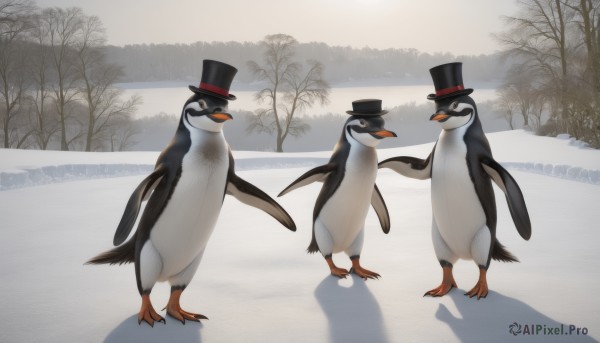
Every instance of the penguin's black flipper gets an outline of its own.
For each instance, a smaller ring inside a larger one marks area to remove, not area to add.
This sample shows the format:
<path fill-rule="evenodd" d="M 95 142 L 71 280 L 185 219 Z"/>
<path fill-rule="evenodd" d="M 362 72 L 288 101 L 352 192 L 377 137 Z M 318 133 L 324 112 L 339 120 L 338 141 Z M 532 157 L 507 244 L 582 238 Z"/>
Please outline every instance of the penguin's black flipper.
<path fill-rule="evenodd" d="M 371 204 L 375 211 L 378 216 L 382 229 L 385 234 L 389 233 L 390 229 L 390 219 L 387 207 L 381 194 L 376 184 L 375 183 L 374 188 L 372 195 Z"/>
<path fill-rule="evenodd" d="M 378 164 L 379 169 L 384 168 L 389 168 L 404 176 L 411 178 L 423 180 L 431 178 L 433 151 L 435 151 L 435 146 L 428 157 L 424 160 L 418 158 L 407 156 L 400 156 L 387 159 Z"/>
<path fill-rule="evenodd" d="M 133 226 L 135 223 L 141 207 L 141 203 L 149 197 L 150 193 L 164 175 L 167 169 L 160 165 L 139 184 L 132 194 L 127 204 L 120 222 L 116 230 L 113 242 L 115 246 L 122 244 L 128 236 L 131 231 Z"/>
<path fill-rule="evenodd" d="M 292 231 L 296 231 L 296 226 L 293 220 L 285 210 L 280 205 L 264 192 L 255 186 L 239 177 L 235 173 L 230 173 L 226 190 L 227 194 L 232 195 L 241 202 L 264 211 L 276 219 L 287 228 Z"/>
<path fill-rule="evenodd" d="M 296 180 L 279 193 L 278 197 L 282 196 L 296 189 L 307 185 L 314 182 L 323 182 L 331 172 L 337 169 L 337 164 L 332 162 L 327 164 L 316 167 L 310 170 L 301 176 Z"/>
<path fill-rule="evenodd" d="M 531 236 L 531 224 L 524 198 L 522 193 L 518 185 L 512 176 L 497 162 L 490 158 L 483 158 L 481 161 L 483 168 L 492 179 L 502 190 L 505 194 L 510 212 L 516 227 L 521 237 L 528 241 Z"/>

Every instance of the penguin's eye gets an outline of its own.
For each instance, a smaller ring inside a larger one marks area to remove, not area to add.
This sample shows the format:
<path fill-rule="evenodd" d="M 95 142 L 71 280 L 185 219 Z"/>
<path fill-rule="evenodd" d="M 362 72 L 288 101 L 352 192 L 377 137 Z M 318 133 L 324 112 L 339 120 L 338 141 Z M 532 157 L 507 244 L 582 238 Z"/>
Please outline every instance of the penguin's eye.
<path fill-rule="evenodd" d="M 201 109 L 203 109 L 203 110 L 208 108 L 208 106 L 206 102 L 202 99 L 201 98 L 198 102 L 199 104 Z"/>
<path fill-rule="evenodd" d="M 458 106 L 460 104 L 456 101 L 455 101 L 451 103 L 449 107 L 451 110 L 455 110 Z"/>
<path fill-rule="evenodd" d="M 363 119 L 360 119 L 359 122 L 359 126 L 363 128 L 365 128 L 367 126 L 367 122 Z"/>

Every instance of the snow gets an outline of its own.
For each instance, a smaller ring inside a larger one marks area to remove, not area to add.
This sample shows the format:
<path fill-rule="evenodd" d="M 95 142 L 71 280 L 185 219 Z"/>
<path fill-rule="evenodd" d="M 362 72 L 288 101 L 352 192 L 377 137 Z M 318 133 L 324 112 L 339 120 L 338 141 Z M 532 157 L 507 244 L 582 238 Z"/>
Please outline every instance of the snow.
<path fill-rule="evenodd" d="M 159 152 L 128 152 L 108 153 L 104 152 L 94 153 L 0 149 L 0 190 L 11 189 L 63 181 L 93 178 L 133 175 L 151 172 Z M 586 147 L 579 141 L 563 136 L 557 138 L 536 136 L 523 130 L 517 130 L 488 134 L 496 159 L 509 169 L 520 170 L 594 184 L 600 184 L 600 159 L 597 150 Z M 244 151 L 237 151 L 233 153 L 236 160 L 236 170 L 273 169 L 314 166 L 325 163 L 329 158 L 330 152 L 283 153 Z M 433 147 L 433 142 L 417 146 L 380 150 L 380 160 L 397 155 L 427 156 Z"/>
<path fill-rule="evenodd" d="M 92 153 L 72 152 L 0 149 L 0 191 L 4 190 L 64 181 L 143 174 L 147 174 L 152 171 L 159 152 L 144 152 Z M 236 152 L 236 170 L 246 170 L 271 168 L 284 168 L 310 166 L 325 163 L 328 159 L 324 153 L 302 154 L 286 154 L 243 152 Z"/>
<path fill-rule="evenodd" d="M 559 342 L 570 341 L 593 342 L 600 339 L 600 322 L 596 319 L 600 301 L 595 292 L 600 288 L 599 211 L 600 185 L 581 178 L 582 171 L 600 171 L 600 151 L 580 146 L 569 139 L 538 137 L 522 131 L 488 134 L 496 159 L 508 168 L 523 190 L 534 230 L 530 241 L 523 241 L 515 230 L 501 190 L 496 188 L 499 239 L 522 263 L 504 264 L 493 261 L 487 277 L 491 291 L 487 299 L 478 301 L 462 295 L 476 283 L 478 272 L 472 261 L 459 261 L 453 269 L 459 288 L 440 298 L 422 298 L 424 292 L 440 284 L 441 270 L 435 258 L 430 236 L 431 214 L 429 181 L 410 180 L 388 170 L 380 171 L 377 182 L 390 211 L 392 227 L 388 235 L 383 234 L 373 210 L 367 216 L 363 265 L 383 275 L 381 279 L 365 281 L 354 276 L 340 281 L 328 275 L 328 269 L 321 256 L 305 254 L 311 235 L 312 210 L 320 185 L 310 185 L 277 199 L 295 220 L 299 230 L 293 234 L 264 213 L 227 196 L 217 226 L 196 276 L 181 298 L 184 309 L 207 315 L 211 320 L 183 325 L 167 316 L 167 324 L 137 325 L 137 318 L 140 302 L 132 266 L 83 266 L 87 259 L 111 247 L 113 233 L 131 192 L 147 173 L 140 170 L 136 176 L 112 177 L 98 165 L 153 165 L 158 153 L 73 153 L 0 150 L 0 174 L 5 175 L 37 170 L 44 175 L 48 167 L 88 165 L 90 173 L 77 178 L 47 179 L 48 184 L 26 183 L 0 192 L 0 258 L 2 309 L 0 313 L 0 342 L 356 342 L 413 342 L 422 341 L 455 342 Z M 310 167 L 328 159 L 330 152 L 283 154 L 235 151 L 240 176 L 273 196 Z M 508 326 L 515 322 L 522 325 L 575 326 L 588 328 L 588 336 L 512 336 Z M 379 160 L 402 154 L 425 158 L 433 146 L 429 144 L 379 151 Z M 166 304 L 170 286 L 161 282 L 152 291 L 152 300 L 158 311 Z M 335 254 L 335 262 L 346 268 L 351 264 L 344 254 Z M 568 168 L 559 176 L 545 171 L 547 165 Z"/>

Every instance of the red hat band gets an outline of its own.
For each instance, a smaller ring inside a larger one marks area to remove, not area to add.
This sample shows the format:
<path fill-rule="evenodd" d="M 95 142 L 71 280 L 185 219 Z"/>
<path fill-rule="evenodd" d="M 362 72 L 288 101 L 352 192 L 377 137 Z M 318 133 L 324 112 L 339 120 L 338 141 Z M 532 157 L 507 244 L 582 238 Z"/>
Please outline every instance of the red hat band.
<path fill-rule="evenodd" d="M 435 94 L 437 97 L 460 91 L 465 89 L 463 85 L 458 85 L 453 87 L 436 90 L 436 92 Z"/>
<path fill-rule="evenodd" d="M 217 86 L 202 82 L 199 86 L 198 88 L 201 89 L 209 91 L 220 95 L 225 97 L 229 96 L 229 91 L 226 89 L 221 88 Z"/>

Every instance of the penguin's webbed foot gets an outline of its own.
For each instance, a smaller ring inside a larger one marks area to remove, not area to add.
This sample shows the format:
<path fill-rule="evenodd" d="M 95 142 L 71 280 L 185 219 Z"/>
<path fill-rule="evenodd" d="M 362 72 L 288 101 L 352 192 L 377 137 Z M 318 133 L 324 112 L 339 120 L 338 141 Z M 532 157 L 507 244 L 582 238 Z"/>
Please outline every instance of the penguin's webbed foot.
<path fill-rule="evenodd" d="M 184 310 L 179 306 L 169 304 L 166 308 L 167 310 L 167 314 L 172 317 L 180 321 L 185 325 L 185 321 L 187 320 L 191 321 L 200 322 L 200 319 L 208 319 L 205 315 L 188 312 Z"/>
<path fill-rule="evenodd" d="M 427 292 L 422 296 L 426 296 L 439 297 L 443 296 L 449 292 L 453 288 L 457 288 L 457 285 L 453 277 L 452 270 L 452 265 L 449 264 L 442 267 L 443 271 L 443 276 L 442 283 L 438 287 Z"/>
<path fill-rule="evenodd" d="M 451 282 L 443 282 L 436 288 L 428 291 L 423 295 L 426 296 L 439 297 L 443 296 L 449 292 L 452 288 L 457 288 L 457 284 L 453 281 Z"/>
<path fill-rule="evenodd" d="M 355 274 L 364 279 L 364 280 L 371 279 L 378 279 L 380 276 L 381 278 L 380 274 L 374 272 L 366 269 L 361 266 L 360 263 L 360 257 L 359 255 L 355 255 L 350 257 L 350 258 L 352 262 L 352 267 L 350 271 L 350 272 Z"/>
<path fill-rule="evenodd" d="M 330 267 L 331 273 L 331 275 L 341 278 L 345 278 L 349 275 L 349 271 L 343 268 L 333 267 L 331 269 Z"/>
<path fill-rule="evenodd" d="M 200 322 L 200 319 L 208 319 L 206 316 L 199 314 L 188 312 L 182 309 L 180 305 L 180 297 L 185 287 L 172 287 L 171 295 L 167 305 L 163 310 L 166 309 L 168 315 L 180 321 L 185 325 L 185 320 Z"/>
<path fill-rule="evenodd" d="M 487 276 L 487 271 L 484 267 L 480 267 L 480 274 L 478 282 L 477 281 L 476 285 L 468 292 L 464 294 L 469 297 L 472 298 L 477 295 L 477 299 L 486 298 L 489 290 L 487 285 L 487 281 L 486 274 Z"/>
<path fill-rule="evenodd" d="M 381 277 L 381 275 L 375 272 L 366 269 L 358 265 L 359 266 L 352 267 L 350 271 L 350 272 L 355 274 L 365 280 L 370 279 L 377 279 Z"/>
<path fill-rule="evenodd" d="M 148 323 L 152 328 L 155 322 L 163 322 L 165 325 L 166 323 L 165 319 L 156 312 L 153 307 L 149 299 L 149 295 L 144 295 L 142 298 L 142 305 L 140 311 L 138 315 L 138 324 L 141 325 L 141 322 L 144 321 Z"/>
<path fill-rule="evenodd" d="M 331 275 L 341 278 L 346 278 L 349 274 L 348 270 L 344 269 L 345 268 L 340 268 L 335 265 L 332 259 L 331 254 L 325 256 L 326 263 L 327 263 L 330 269 L 331 273 Z"/>
<path fill-rule="evenodd" d="M 481 281 L 476 282 L 478 283 L 468 292 L 464 294 L 469 297 L 472 298 L 477 295 L 477 299 L 486 298 L 488 294 L 489 288 L 488 290 L 487 282 L 479 280 Z"/>

